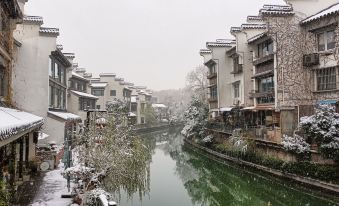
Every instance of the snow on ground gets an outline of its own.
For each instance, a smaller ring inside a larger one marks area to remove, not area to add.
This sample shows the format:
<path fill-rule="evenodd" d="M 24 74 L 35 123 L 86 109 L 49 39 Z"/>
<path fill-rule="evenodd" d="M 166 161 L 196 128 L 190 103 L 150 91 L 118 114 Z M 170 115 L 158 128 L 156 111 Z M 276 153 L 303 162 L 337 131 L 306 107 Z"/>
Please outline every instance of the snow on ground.
<path fill-rule="evenodd" d="M 64 169 L 63 164 L 60 164 L 58 168 L 52 171 L 47 172 L 40 187 L 36 197 L 34 198 L 32 206 L 67 206 L 72 204 L 72 199 L 68 198 L 61 198 L 62 193 L 63 194 L 69 194 L 67 188 L 67 180 L 62 177 L 61 173 Z"/>

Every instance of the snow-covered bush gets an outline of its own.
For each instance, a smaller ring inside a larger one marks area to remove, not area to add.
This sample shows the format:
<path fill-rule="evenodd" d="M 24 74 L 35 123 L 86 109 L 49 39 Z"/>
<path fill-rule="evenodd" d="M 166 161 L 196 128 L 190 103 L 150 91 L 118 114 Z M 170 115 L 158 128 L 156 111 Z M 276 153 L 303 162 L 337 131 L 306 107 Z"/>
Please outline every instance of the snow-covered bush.
<path fill-rule="evenodd" d="M 189 107 L 185 112 L 184 114 L 185 120 L 185 126 L 182 131 L 182 134 L 187 137 L 192 137 L 203 138 L 206 136 L 205 131 L 206 126 L 207 122 L 208 112 L 208 106 L 198 98 L 193 96 L 192 99 L 191 103 Z"/>
<path fill-rule="evenodd" d="M 304 138 L 300 136 L 295 134 L 293 137 L 291 137 L 287 135 L 283 135 L 283 139 L 282 144 L 285 150 L 288 151 L 298 154 L 302 154 L 310 152 L 310 145 L 306 142 Z"/>
<path fill-rule="evenodd" d="M 335 160 L 339 161 L 339 114 L 335 112 L 335 108 L 330 105 L 319 105 L 316 109 L 315 114 L 311 116 L 301 118 L 300 125 L 305 132 L 306 137 L 311 141 L 318 144 L 322 153 L 325 157 L 332 158 Z"/>
<path fill-rule="evenodd" d="M 240 135 L 237 135 L 233 134 L 230 138 L 229 140 L 228 140 L 231 145 L 232 150 L 234 151 L 238 151 L 244 153 L 246 153 L 248 149 L 248 144 L 246 140 Z"/>

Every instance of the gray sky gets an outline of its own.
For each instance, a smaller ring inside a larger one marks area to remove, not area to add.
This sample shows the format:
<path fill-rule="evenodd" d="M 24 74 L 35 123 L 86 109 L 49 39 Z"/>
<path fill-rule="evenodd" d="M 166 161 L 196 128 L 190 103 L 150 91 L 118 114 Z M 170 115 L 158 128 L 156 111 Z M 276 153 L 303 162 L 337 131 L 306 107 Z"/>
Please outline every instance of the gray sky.
<path fill-rule="evenodd" d="M 200 48 L 205 48 L 205 42 L 221 38 L 230 38 L 229 30 L 231 26 L 238 26 L 245 21 L 246 15 L 256 15 L 263 4 L 272 4 L 283 3 L 283 0 L 239 0 L 235 1 L 221 0 L 86 0 L 29 0 L 26 7 L 25 14 L 44 16 L 44 26 L 60 28 L 60 36 L 58 42 L 64 46 L 64 52 L 74 52 L 79 65 L 96 75 L 102 72 L 113 72 L 129 81 L 139 85 L 145 85 L 154 90 L 182 88 L 185 84 L 185 75 L 203 61 L 198 52 Z"/>

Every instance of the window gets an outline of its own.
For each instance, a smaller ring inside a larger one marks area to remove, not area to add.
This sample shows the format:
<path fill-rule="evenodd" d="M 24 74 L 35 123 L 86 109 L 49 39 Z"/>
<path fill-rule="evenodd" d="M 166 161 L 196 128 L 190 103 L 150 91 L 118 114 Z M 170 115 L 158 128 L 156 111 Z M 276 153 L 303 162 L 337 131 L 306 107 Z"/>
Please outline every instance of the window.
<path fill-rule="evenodd" d="M 327 68 L 316 70 L 316 74 L 317 88 L 318 91 L 327 90 L 333 90 L 337 88 L 336 85 L 336 67 L 329 67 L 331 68 Z"/>
<path fill-rule="evenodd" d="M 243 65 L 239 64 L 239 61 L 240 57 L 238 56 L 236 57 L 234 57 L 233 60 L 233 73 L 238 73 L 242 71 L 242 66 Z"/>
<path fill-rule="evenodd" d="M 137 112 L 137 103 L 132 103 L 131 106 L 131 112 Z"/>
<path fill-rule="evenodd" d="M 217 74 L 216 73 L 216 65 L 215 64 L 209 68 L 209 75 Z"/>
<path fill-rule="evenodd" d="M 49 84 L 49 107 L 55 109 L 60 109 L 64 110 L 66 107 L 66 88 L 59 85 L 55 83 L 50 81 Z"/>
<path fill-rule="evenodd" d="M 141 124 L 145 124 L 145 118 L 143 117 L 141 117 Z"/>
<path fill-rule="evenodd" d="M 65 68 L 63 66 L 56 62 L 56 60 L 50 58 L 49 61 L 49 75 L 51 78 L 52 79 L 59 83 L 63 84 L 61 85 L 66 85 L 66 75 Z"/>
<path fill-rule="evenodd" d="M 141 103 L 141 112 L 145 112 L 145 103 Z"/>
<path fill-rule="evenodd" d="M 237 82 L 233 84 L 234 94 L 234 98 L 239 98 L 240 96 L 240 82 Z"/>
<path fill-rule="evenodd" d="M 274 89 L 274 83 L 273 76 L 265 78 L 259 80 L 259 92 L 272 92 Z"/>
<path fill-rule="evenodd" d="M 92 95 L 97 96 L 104 96 L 104 89 L 92 89 Z"/>
<path fill-rule="evenodd" d="M 100 105 L 96 105 L 96 109 L 100 110 L 101 108 L 101 106 Z"/>
<path fill-rule="evenodd" d="M 110 96 L 116 96 L 116 90 L 110 90 Z"/>
<path fill-rule="evenodd" d="M 258 44 L 258 56 L 259 58 L 264 57 L 273 53 L 273 42 L 272 40 L 268 40 L 260 44 Z"/>
<path fill-rule="evenodd" d="M 0 65 L 0 96 L 6 96 L 6 79 L 5 68 Z"/>
<path fill-rule="evenodd" d="M 335 48 L 335 32 L 334 30 L 330 30 L 318 34 L 318 51 L 323 51 L 330 50 Z"/>
<path fill-rule="evenodd" d="M 79 110 L 83 110 L 82 111 L 89 109 L 95 109 L 96 106 L 98 109 L 98 106 L 100 107 L 100 105 L 99 105 L 95 105 L 95 100 L 91 99 L 81 98 L 79 98 Z"/>
<path fill-rule="evenodd" d="M 217 100 L 217 87 L 215 86 L 213 87 L 211 87 L 210 90 L 210 98 L 213 100 Z"/>

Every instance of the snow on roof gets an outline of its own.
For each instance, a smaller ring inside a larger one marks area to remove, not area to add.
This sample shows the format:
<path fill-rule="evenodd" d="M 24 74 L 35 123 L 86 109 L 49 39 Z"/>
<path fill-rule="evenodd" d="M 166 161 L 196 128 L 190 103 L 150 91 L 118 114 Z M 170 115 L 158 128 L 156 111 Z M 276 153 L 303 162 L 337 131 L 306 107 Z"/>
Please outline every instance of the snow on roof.
<path fill-rule="evenodd" d="M 67 57 L 73 59 L 75 58 L 75 53 L 63 53 L 65 57 Z"/>
<path fill-rule="evenodd" d="M 231 46 L 231 44 L 235 43 L 235 40 L 227 39 L 218 39 L 214 42 L 207 42 L 206 45 L 208 47 L 222 47 Z"/>
<path fill-rule="evenodd" d="M 93 83 L 90 85 L 91 87 L 102 88 L 107 86 L 107 83 L 102 83 L 98 82 L 100 83 Z"/>
<path fill-rule="evenodd" d="M 261 33 L 252 37 L 248 39 L 248 43 L 250 44 L 266 36 L 267 36 L 267 32 L 262 32 L 264 33 Z"/>
<path fill-rule="evenodd" d="M 167 108 L 167 106 L 163 104 L 152 104 L 152 107 L 155 108 Z"/>
<path fill-rule="evenodd" d="M 231 33 L 236 32 L 240 32 L 241 31 L 241 27 L 231 27 L 230 31 Z"/>
<path fill-rule="evenodd" d="M 0 107 L 0 140 L 3 140 L 20 132 L 23 132 L 30 129 L 41 126 L 43 123 L 43 118 L 41 117 L 36 116 L 32 114 L 25 112 L 19 110 L 2 107 Z"/>
<path fill-rule="evenodd" d="M 24 22 L 28 22 L 33 23 L 43 24 L 43 17 L 39 16 L 24 16 L 23 19 Z"/>
<path fill-rule="evenodd" d="M 210 54 L 213 52 L 211 50 L 207 49 L 201 49 L 199 53 L 201 54 L 199 55 L 206 54 Z"/>
<path fill-rule="evenodd" d="M 48 136 L 49 138 L 49 135 L 42 132 L 39 132 L 38 139 L 38 140 L 42 140 L 47 138 Z"/>
<path fill-rule="evenodd" d="M 63 50 L 63 45 L 59 44 L 57 44 L 56 47 L 58 49 L 61 51 Z M 73 65 L 75 64 L 74 62 Z"/>
<path fill-rule="evenodd" d="M 99 98 L 95 96 L 87 93 L 77 91 L 71 90 L 71 92 L 72 92 L 79 96 L 88 98 L 97 99 Z"/>
<path fill-rule="evenodd" d="M 81 117 L 77 115 L 70 113 L 65 112 L 61 112 L 49 111 L 48 114 L 51 114 L 58 117 L 63 119 L 64 120 L 68 121 L 75 120 L 80 120 L 81 122 Z"/>
<path fill-rule="evenodd" d="M 242 24 L 241 27 L 241 29 L 266 29 L 267 27 L 267 25 L 265 24 Z"/>
<path fill-rule="evenodd" d="M 131 117 L 135 117 L 138 116 L 134 113 L 133 112 L 129 112 L 128 116 Z"/>
<path fill-rule="evenodd" d="M 89 81 L 89 80 L 80 75 L 75 72 L 72 72 L 72 76 L 79 78 L 83 80 Z"/>
<path fill-rule="evenodd" d="M 59 34 L 59 29 L 57 28 L 51 28 L 41 27 L 40 29 L 40 33 L 49 34 L 58 36 Z"/>
<path fill-rule="evenodd" d="M 323 10 L 318 13 L 307 18 L 300 23 L 305 24 L 318 19 L 323 18 L 327 16 L 335 14 L 339 12 L 339 3 L 335 4 Z"/>
<path fill-rule="evenodd" d="M 260 9 L 260 14 L 265 15 L 292 15 L 294 14 L 293 9 L 290 5 L 264 5 L 262 9 Z"/>
<path fill-rule="evenodd" d="M 262 17 L 260 16 L 247 16 L 247 21 L 263 21 Z"/>

